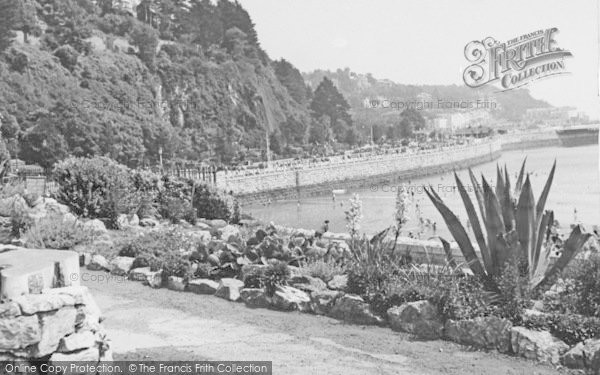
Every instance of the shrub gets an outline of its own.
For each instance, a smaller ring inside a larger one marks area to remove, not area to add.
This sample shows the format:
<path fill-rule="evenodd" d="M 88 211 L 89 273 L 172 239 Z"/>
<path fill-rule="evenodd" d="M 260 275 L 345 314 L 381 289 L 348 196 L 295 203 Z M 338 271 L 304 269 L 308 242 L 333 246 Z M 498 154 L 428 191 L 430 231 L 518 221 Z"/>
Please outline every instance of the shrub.
<path fill-rule="evenodd" d="M 70 71 L 73 71 L 77 64 L 79 54 L 75 49 L 68 45 L 65 45 L 58 48 L 53 54 L 60 60 L 61 65 Z"/>
<path fill-rule="evenodd" d="M 67 222 L 63 221 L 61 216 L 55 215 L 51 215 L 39 220 L 26 229 L 22 236 L 28 247 L 38 248 L 61 249 L 70 249 L 79 244 L 91 243 L 95 235 L 92 231 L 84 229 L 76 222 Z"/>
<path fill-rule="evenodd" d="M 588 317 L 572 314 L 541 314 L 526 316 L 523 321 L 523 325 L 528 328 L 542 330 L 547 330 L 555 336 L 571 346 L 587 339 L 600 337 L 600 319 L 595 317 Z"/>
<path fill-rule="evenodd" d="M 163 268 L 163 277 L 174 276 L 188 278 L 192 276 L 192 269 L 189 255 L 192 250 L 196 248 L 198 241 L 189 235 L 176 228 L 168 228 L 150 232 L 144 235 L 133 238 L 124 244 L 119 252 L 119 256 L 124 256 L 135 257 L 134 267 L 149 267 L 155 271 Z"/>
<path fill-rule="evenodd" d="M 276 288 L 281 285 L 286 285 L 288 280 L 290 276 L 290 271 L 288 265 L 284 262 L 280 261 L 276 261 L 268 266 L 264 273 L 262 277 L 262 284 L 265 289 L 267 294 L 272 296 L 275 292 Z"/>
<path fill-rule="evenodd" d="M 235 199 L 231 196 L 219 193 L 211 187 L 201 184 L 195 184 L 192 180 L 179 178 L 171 176 L 162 176 L 162 187 L 158 195 L 159 211 L 162 216 L 175 222 L 181 219 L 194 223 L 198 215 L 207 219 L 221 219 L 235 223 L 239 221 L 239 208 Z"/>
<path fill-rule="evenodd" d="M 73 212 L 79 216 L 94 218 L 100 217 L 105 218 L 113 217 L 120 213 L 131 213 L 129 212 L 115 212 L 116 209 L 120 209 L 115 201 L 117 192 L 124 195 L 134 190 L 129 176 L 130 172 L 128 168 L 106 157 L 82 158 L 75 158 L 71 157 L 60 162 L 54 168 L 53 175 L 58 184 L 57 199 L 71 208 Z"/>
<path fill-rule="evenodd" d="M 570 278 L 565 294 L 572 299 L 572 304 L 574 312 L 584 315 L 600 318 L 600 255 L 594 255 L 587 261 L 577 267 L 574 267 L 571 272 L 566 276 Z"/>
<path fill-rule="evenodd" d="M 240 218 L 239 205 L 233 196 L 220 193 L 208 185 L 196 185 L 194 190 L 193 205 L 199 215 L 200 216 L 207 219 L 222 219 L 234 223 L 238 223 Z"/>
<path fill-rule="evenodd" d="M 305 264 L 301 269 L 304 273 L 310 276 L 319 278 L 326 282 L 330 281 L 334 276 L 339 275 L 343 275 L 345 272 L 345 267 L 335 262 L 331 261 L 319 260 L 314 260 L 316 261 L 311 261 Z"/>

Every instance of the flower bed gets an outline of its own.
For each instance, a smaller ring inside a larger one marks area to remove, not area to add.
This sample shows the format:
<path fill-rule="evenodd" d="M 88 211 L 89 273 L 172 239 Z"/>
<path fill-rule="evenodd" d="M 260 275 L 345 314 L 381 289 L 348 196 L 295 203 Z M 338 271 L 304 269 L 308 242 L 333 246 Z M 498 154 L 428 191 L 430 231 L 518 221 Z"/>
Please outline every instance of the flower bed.
<path fill-rule="evenodd" d="M 356 286 L 356 275 L 350 260 L 335 262 L 331 249 L 345 248 L 343 244 L 318 242 L 300 231 L 280 235 L 274 226 L 252 230 L 243 227 L 217 224 L 187 233 L 176 227 L 160 229 L 124 244 L 119 255 L 109 261 L 98 255 L 81 257 L 92 261 L 87 266 L 92 269 L 101 269 L 137 280 L 154 288 L 165 287 L 176 291 L 215 296 L 234 302 L 243 302 L 248 308 L 266 308 L 284 311 L 295 311 L 329 316 L 353 324 L 388 326 L 394 330 L 409 332 L 421 339 L 446 339 L 477 348 L 498 351 L 557 365 L 561 363 L 582 368 L 599 368 L 593 358 L 598 355 L 594 328 L 589 328 L 575 340 L 569 339 L 550 325 L 551 319 L 533 318 L 519 310 L 519 318 L 510 315 L 516 311 L 501 308 L 485 292 L 483 285 L 460 268 L 425 266 L 407 264 L 394 271 L 383 269 L 394 276 L 381 284 L 385 286 L 380 297 L 367 293 Z M 318 254 L 309 259 L 306 254 Z M 584 354 L 576 356 L 575 349 Z M 589 322 L 587 327 L 593 327 L 594 322 Z M 578 326 L 576 321 L 568 326 Z"/>

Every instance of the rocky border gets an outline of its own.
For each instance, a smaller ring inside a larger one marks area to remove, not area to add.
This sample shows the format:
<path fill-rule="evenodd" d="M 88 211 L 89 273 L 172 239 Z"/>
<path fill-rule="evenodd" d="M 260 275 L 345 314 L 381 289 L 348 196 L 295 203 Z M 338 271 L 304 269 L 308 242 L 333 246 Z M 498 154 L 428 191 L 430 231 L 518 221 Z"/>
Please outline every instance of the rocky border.
<path fill-rule="evenodd" d="M 245 288 L 243 280 L 224 278 L 219 281 L 208 279 L 194 279 L 187 281 L 180 277 L 170 276 L 163 282 L 162 271 L 153 271 L 148 267 L 132 269 L 134 258 L 117 256 L 110 263 L 101 255 L 81 254 L 82 265 L 92 270 L 103 270 L 135 280 L 154 288 L 165 287 L 174 291 L 216 296 L 234 302 L 243 302 L 248 308 L 265 308 L 282 311 L 296 311 L 328 316 L 351 324 L 389 326 L 392 330 L 410 333 L 420 339 L 443 339 L 479 349 L 497 351 L 553 365 L 561 365 L 578 369 L 588 369 L 595 373 L 600 372 L 600 339 L 590 339 L 571 347 L 546 331 L 538 331 L 512 325 L 510 321 L 492 316 L 459 321 L 449 320 L 444 323 L 435 306 L 426 300 L 406 303 L 389 309 L 384 319 L 373 312 L 370 305 L 359 296 L 345 292 L 347 276 L 337 276 L 327 283 L 318 278 L 303 275 L 298 267 L 289 266 L 291 273 L 288 285 L 278 286 L 271 296 L 263 288 Z M 260 274 L 266 270 L 267 265 L 251 264 L 242 267 L 241 276 Z"/>

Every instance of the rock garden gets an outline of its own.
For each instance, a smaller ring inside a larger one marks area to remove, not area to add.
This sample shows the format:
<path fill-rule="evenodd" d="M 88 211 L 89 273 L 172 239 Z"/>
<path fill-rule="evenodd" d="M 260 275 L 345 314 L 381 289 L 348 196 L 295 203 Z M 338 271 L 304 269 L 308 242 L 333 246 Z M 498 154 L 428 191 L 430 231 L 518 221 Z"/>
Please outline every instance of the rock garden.
<path fill-rule="evenodd" d="M 8 218 L 12 242 L 24 247 L 73 250 L 79 253 L 82 266 L 138 281 L 151 287 L 221 298 L 251 307 L 325 315 L 353 324 L 383 326 L 410 333 L 420 340 L 444 339 L 482 350 L 493 350 L 550 364 L 600 373 L 600 255 L 597 250 L 597 238 L 575 225 L 567 240 L 559 245 L 551 241 L 552 212 L 543 210 L 552 181 L 553 169 L 538 201 L 534 199 L 528 178 L 522 170 L 513 188 L 506 173 L 499 168 L 496 189 L 492 189 L 485 179 L 480 183 L 470 174 L 475 190 L 473 202 L 457 175 L 456 179 L 475 234 L 467 234 L 455 215 L 431 189 L 428 193 L 450 230 L 465 262 L 458 262 L 449 242 L 441 238 L 447 261 L 435 263 L 413 263 L 410 253 L 397 249 L 409 196 L 399 192 L 393 225 L 373 237 L 360 234 L 361 202 L 358 195 L 351 200 L 347 213 L 348 233 L 343 239 L 317 235 L 311 231 L 258 222 L 240 213 L 233 197 L 187 180 L 130 170 L 105 158 L 69 159 L 58 164 L 53 175 L 60 188 L 53 198 L 4 193 L 0 202 L 0 214 Z M 0 304 L 0 312 L 13 301 Z"/>

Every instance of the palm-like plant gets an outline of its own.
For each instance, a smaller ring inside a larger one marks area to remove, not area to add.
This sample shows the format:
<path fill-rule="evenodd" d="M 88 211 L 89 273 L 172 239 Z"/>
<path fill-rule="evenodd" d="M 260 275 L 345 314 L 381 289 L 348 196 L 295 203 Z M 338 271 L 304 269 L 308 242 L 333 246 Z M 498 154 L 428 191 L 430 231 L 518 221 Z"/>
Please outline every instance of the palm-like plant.
<path fill-rule="evenodd" d="M 523 275 L 528 277 L 530 291 L 545 285 L 555 275 L 562 270 L 590 238 L 591 234 L 585 233 L 580 225 L 575 226 L 563 247 L 560 257 L 551 266 L 550 257 L 552 248 L 549 238 L 554 219 L 553 212 L 544 210 L 545 205 L 555 172 L 556 161 L 553 166 L 537 204 L 533 195 L 529 175 L 524 176 L 525 163 L 524 159 L 513 193 L 506 165 L 503 171 L 497 166 L 497 184 L 494 192 L 483 175 L 481 186 L 469 168 L 469 173 L 480 214 L 478 216 L 474 205 L 458 175 L 454 173 L 457 186 L 468 215 L 482 260 L 477 255 L 474 244 L 470 240 L 466 231 L 455 214 L 447 207 L 431 186 L 425 191 L 443 218 L 473 273 L 485 279 L 493 289 L 497 289 L 495 278 L 500 276 L 509 261 L 519 265 Z"/>

